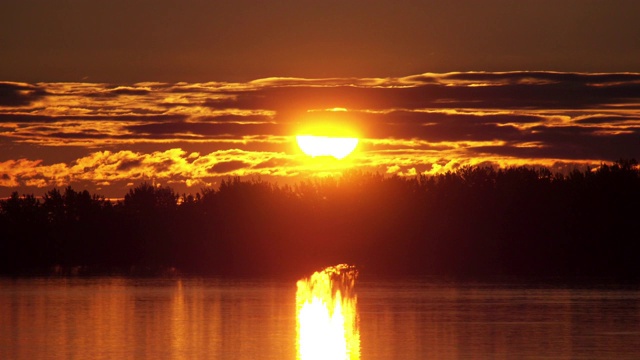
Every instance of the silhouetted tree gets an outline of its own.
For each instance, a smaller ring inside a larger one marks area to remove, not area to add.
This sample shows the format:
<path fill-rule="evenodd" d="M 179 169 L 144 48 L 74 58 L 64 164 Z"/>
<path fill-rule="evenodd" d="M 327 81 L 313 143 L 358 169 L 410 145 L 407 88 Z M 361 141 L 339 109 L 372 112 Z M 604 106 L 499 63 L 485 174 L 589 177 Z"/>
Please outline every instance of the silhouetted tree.
<path fill-rule="evenodd" d="M 36 197 L 32 194 L 20 196 L 17 192 L 13 192 L 8 199 L 0 201 L 0 210 L 3 235 L 0 240 L 0 265 L 3 271 L 10 272 L 21 272 L 32 271 L 46 264 L 46 247 L 43 240 L 46 229 L 46 218 Z"/>
<path fill-rule="evenodd" d="M 498 169 L 483 166 L 462 168 L 439 175 L 408 178 L 351 171 L 340 177 L 308 179 L 291 186 L 282 186 L 259 179 L 243 180 L 237 177 L 225 179 L 218 188 L 202 188 L 199 193 L 178 195 L 170 188 L 143 183 L 129 191 L 117 205 L 84 191 L 50 189 L 42 198 L 15 193 L 0 202 L 0 273 L 44 273 L 52 268 L 73 269 L 80 267 L 85 272 L 159 273 L 173 267 L 187 273 L 233 276 L 282 276 L 293 277 L 327 265 L 345 262 L 361 266 L 364 274 L 403 275 L 493 276 L 497 275 L 548 276 L 606 276 L 640 278 L 640 249 L 635 230 L 640 214 L 640 172 L 636 160 L 622 160 L 613 164 L 566 174 L 553 174 L 546 168 L 517 167 Z"/>

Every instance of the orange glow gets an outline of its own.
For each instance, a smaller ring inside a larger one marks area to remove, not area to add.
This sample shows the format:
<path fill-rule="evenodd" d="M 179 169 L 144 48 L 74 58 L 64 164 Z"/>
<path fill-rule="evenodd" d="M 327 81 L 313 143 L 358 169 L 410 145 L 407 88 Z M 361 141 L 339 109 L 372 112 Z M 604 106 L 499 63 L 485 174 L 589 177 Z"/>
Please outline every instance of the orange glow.
<path fill-rule="evenodd" d="M 348 137 L 333 137 L 325 136 L 303 135 L 299 135 L 295 138 L 300 149 L 306 154 L 313 157 L 322 156 L 331 156 L 339 160 L 342 159 L 354 151 L 358 143 L 358 138 Z"/>
<path fill-rule="evenodd" d="M 360 338 L 356 305 L 358 300 L 353 290 L 357 273 L 354 267 L 342 264 L 333 267 L 329 267 L 320 272 L 315 272 L 310 278 L 299 280 L 297 284 L 296 302 L 297 306 L 297 340 L 298 360 L 324 360 L 328 359 L 337 360 L 351 360 L 360 359 Z"/>

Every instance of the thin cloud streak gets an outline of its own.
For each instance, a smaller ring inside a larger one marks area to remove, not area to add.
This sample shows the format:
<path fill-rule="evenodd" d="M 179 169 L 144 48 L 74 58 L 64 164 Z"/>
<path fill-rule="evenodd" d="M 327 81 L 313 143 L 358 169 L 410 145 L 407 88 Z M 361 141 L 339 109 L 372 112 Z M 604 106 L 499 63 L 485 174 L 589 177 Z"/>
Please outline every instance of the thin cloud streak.
<path fill-rule="evenodd" d="M 640 73 L 599 74 L 544 72 L 467 73 L 423 74 L 398 78 L 339 78 L 323 79 L 271 78 L 242 83 L 141 83 L 125 85 L 78 83 L 0 83 L 0 196 L 12 190 L 78 184 L 119 193 L 129 184 L 150 180 L 188 187 L 213 185 L 224 176 L 259 176 L 287 181 L 304 176 L 335 174 L 352 168 L 406 176 L 443 172 L 467 165 L 514 166 L 519 165 L 544 166 L 556 171 L 567 171 L 576 166 L 597 165 L 623 158 L 640 158 Z M 315 123 L 331 123 L 355 129 L 362 141 L 348 162 L 311 161 L 295 147 L 295 133 Z M 60 156 L 65 150 L 75 155 L 60 163 Z"/>

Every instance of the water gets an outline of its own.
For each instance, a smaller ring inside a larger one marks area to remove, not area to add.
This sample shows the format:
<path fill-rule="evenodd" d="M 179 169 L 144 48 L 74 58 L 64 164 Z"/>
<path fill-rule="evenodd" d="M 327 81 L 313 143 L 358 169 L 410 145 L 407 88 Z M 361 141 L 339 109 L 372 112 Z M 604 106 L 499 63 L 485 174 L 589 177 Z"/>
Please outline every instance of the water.
<path fill-rule="evenodd" d="M 296 284 L 280 282 L 221 281 L 210 279 L 185 279 L 71 278 L 67 279 L 0 279 L 0 359 L 296 359 Z M 360 358 L 364 360 L 385 359 L 640 359 L 640 288 L 608 286 L 580 287 L 445 283 L 429 281 L 361 282 L 356 286 L 360 337 Z"/>

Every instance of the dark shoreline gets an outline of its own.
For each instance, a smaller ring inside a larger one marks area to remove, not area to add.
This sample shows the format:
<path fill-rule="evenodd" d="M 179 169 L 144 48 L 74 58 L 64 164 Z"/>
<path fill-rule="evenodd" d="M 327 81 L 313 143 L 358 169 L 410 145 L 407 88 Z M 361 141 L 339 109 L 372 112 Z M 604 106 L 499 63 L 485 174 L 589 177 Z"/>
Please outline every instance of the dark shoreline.
<path fill-rule="evenodd" d="M 0 201 L 0 275 L 90 276 L 99 275 L 148 276 L 183 275 L 253 278 L 297 278 L 327 266 L 344 263 L 357 265 L 363 274 L 396 278 L 434 276 L 467 279 L 489 279 L 498 277 L 595 279 L 602 278 L 637 281 L 640 277 L 640 244 L 637 239 L 637 222 L 640 216 L 640 171 L 636 162 L 630 160 L 582 172 L 577 170 L 565 176 L 551 173 L 547 170 L 522 167 L 497 170 L 491 168 L 471 167 L 432 177 L 403 178 L 356 172 L 338 178 L 304 181 L 294 186 L 281 186 L 259 180 L 228 179 L 217 189 L 204 189 L 196 195 L 177 194 L 170 188 L 142 184 L 132 190 L 117 204 L 85 191 L 51 189 L 41 200 L 32 195 L 14 194 L 8 199 Z"/>

